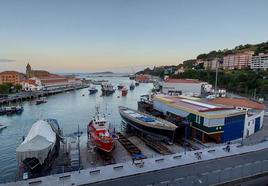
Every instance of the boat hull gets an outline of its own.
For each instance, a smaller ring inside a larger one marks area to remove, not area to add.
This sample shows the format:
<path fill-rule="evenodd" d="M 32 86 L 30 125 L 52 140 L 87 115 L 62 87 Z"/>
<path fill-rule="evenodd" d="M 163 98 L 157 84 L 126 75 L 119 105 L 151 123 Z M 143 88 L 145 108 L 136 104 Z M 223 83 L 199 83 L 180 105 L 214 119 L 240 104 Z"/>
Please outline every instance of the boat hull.
<path fill-rule="evenodd" d="M 101 138 L 97 135 L 96 131 L 92 125 L 91 122 L 88 127 L 88 134 L 90 139 L 99 150 L 109 153 L 110 152 L 114 149 L 114 140 L 112 138 L 106 139 L 107 140 Z"/>
<path fill-rule="evenodd" d="M 97 93 L 99 91 L 96 89 L 91 89 L 93 90 L 89 90 L 89 94 L 91 95 Z"/>
<path fill-rule="evenodd" d="M 135 88 L 135 86 L 130 86 L 129 88 L 130 90 L 134 90 Z"/>
<path fill-rule="evenodd" d="M 106 90 L 102 89 L 102 95 L 108 96 L 111 95 L 116 91 L 114 90 Z"/>
<path fill-rule="evenodd" d="M 119 90 L 123 89 L 124 86 L 119 85 L 118 87 L 118 91 Z"/>
<path fill-rule="evenodd" d="M 171 141 L 173 141 L 174 136 L 175 132 L 175 130 L 162 129 L 153 127 L 149 127 L 148 125 L 143 124 L 143 122 L 139 122 L 135 120 L 135 119 L 128 116 L 126 116 L 128 115 L 122 112 L 124 111 L 120 111 L 120 114 L 123 120 L 128 124 L 136 129 L 140 131 L 148 134 L 153 136 L 167 138 Z"/>

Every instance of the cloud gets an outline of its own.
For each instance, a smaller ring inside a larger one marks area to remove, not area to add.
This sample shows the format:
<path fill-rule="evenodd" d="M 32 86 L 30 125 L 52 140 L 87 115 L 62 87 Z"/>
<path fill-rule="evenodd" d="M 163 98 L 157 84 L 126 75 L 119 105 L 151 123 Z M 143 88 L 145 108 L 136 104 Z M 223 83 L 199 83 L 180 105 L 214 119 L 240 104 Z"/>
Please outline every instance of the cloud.
<path fill-rule="evenodd" d="M 0 63 L 11 63 L 16 62 L 16 60 L 3 58 L 0 58 Z"/>

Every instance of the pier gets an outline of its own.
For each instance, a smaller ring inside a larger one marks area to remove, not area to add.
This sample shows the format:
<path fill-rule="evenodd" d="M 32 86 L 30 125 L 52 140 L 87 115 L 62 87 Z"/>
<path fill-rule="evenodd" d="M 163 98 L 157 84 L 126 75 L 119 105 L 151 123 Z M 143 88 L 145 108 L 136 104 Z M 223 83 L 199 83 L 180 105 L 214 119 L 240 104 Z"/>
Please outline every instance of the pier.
<path fill-rule="evenodd" d="M 0 98 L 0 106 L 3 105 L 8 104 L 14 102 L 20 102 L 28 100 L 35 99 L 39 97 L 48 96 L 57 94 L 69 91 L 71 91 L 86 88 L 90 87 L 87 85 L 83 85 L 81 86 L 71 87 L 59 89 L 52 90 L 36 91 L 28 92 L 24 92 L 18 93 L 14 95 L 11 95 L 5 98 Z"/>

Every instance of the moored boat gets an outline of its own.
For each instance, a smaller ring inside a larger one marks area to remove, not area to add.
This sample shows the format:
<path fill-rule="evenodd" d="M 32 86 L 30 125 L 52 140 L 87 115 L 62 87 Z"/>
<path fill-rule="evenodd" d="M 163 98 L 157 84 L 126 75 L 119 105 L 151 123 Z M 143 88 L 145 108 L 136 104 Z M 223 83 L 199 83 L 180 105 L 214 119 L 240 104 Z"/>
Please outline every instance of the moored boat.
<path fill-rule="evenodd" d="M 88 133 L 88 138 L 96 147 L 102 151 L 109 153 L 110 152 L 114 149 L 114 141 L 113 136 L 109 131 L 109 121 L 99 113 L 99 109 L 97 108 L 96 116 L 90 122 L 88 125 L 87 129 Z"/>
<path fill-rule="evenodd" d="M 0 131 L 3 129 L 7 127 L 7 126 L 0 123 Z"/>
<path fill-rule="evenodd" d="M 132 82 L 130 86 L 129 85 L 130 90 L 134 90 L 135 88 L 135 86 L 133 82 Z"/>
<path fill-rule="evenodd" d="M 42 104 L 47 102 L 47 101 L 46 97 L 40 97 L 40 98 L 36 100 L 36 105 Z"/>
<path fill-rule="evenodd" d="M 135 83 L 135 86 L 139 86 L 139 82 L 137 80 Z"/>
<path fill-rule="evenodd" d="M 124 86 L 121 82 L 117 87 L 118 87 L 118 90 L 120 90 L 124 88 Z"/>
<path fill-rule="evenodd" d="M 44 120 L 40 120 L 34 123 L 31 128 L 28 134 L 21 144 L 17 147 L 16 152 L 17 161 L 24 172 L 28 172 L 31 174 L 39 173 L 51 167 L 53 161 L 57 157 L 59 150 L 60 144 L 61 134 L 59 126 L 57 120 L 53 119 L 48 119 Z"/>
<path fill-rule="evenodd" d="M 0 108 L 0 115 L 6 114 L 7 115 L 20 114 L 22 113 L 24 109 L 23 106 L 17 105 L 19 106 L 12 106 L 4 107 Z"/>
<path fill-rule="evenodd" d="M 110 83 L 103 83 L 102 86 L 102 90 L 101 88 L 102 92 L 102 95 L 107 96 L 108 96 L 114 93 L 115 91 L 115 90 L 112 84 Z"/>
<path fill-rule="evenodd" d="M 4 107 L 1 107 L 0 110 L 0 115 L 2 115 L 6 114 L 6 111 Z"/>
<path fill-rule="evenodd" d="M 91 86 L 88 90 L 90 95 L 94 94 L 98 92 L 98 90 L 95 86 Z"/>
<path fill-rule="evenodd" d="M 119 112 L 123 120 L 128 124 L 138 130 L 149 135 L 154 136 L 160 138 L 158 139 L 168 140 L 173 143 L 175 133 L 177 126 L 165 120 L 160 119 L 155 117 L 126 107 L 120 106 L 119 107 Z"/>
<path fill-rule="evenodd" d="M 17 114 L 21 114 L 22 113 L 24 109 L 23 106 L 18 105 L 18 106 L 15 107 L 16 112 Z"/>
<path fill-rule="evenodd" d="M 130 74 L 129 77 L 130 80 L 134 80 L 135 78 L 135 74 Z"/>
<path fill-rule="evenodd" d="M 14 107 L 5 107 L 5 113 L 8 115 L 12 115 L 16 113 L 16 108 Z"/>
<path fill-rule="evenodd" d="M 128 89 L 125 87 L 121 90 L 122 96 L 127 96 L 128 92 Z"/>

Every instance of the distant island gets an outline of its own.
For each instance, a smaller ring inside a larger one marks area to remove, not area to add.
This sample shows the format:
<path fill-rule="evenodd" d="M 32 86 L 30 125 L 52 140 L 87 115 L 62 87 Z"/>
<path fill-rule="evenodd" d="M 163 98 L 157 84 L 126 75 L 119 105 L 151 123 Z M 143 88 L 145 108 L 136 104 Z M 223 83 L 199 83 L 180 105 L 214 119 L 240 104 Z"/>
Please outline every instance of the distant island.
<path fill-rule="evenodd" d="M 96 75 L 110 75 L 115 74 L 113 72 L 109 71 L 105 71 L 103 72 L 97 72 L 91 73 L 89 74 Z"/>

